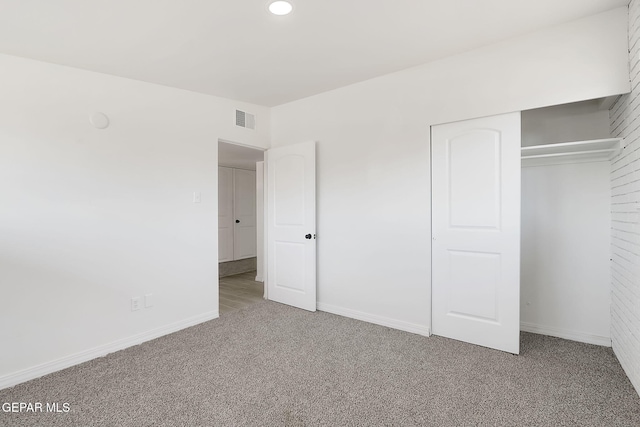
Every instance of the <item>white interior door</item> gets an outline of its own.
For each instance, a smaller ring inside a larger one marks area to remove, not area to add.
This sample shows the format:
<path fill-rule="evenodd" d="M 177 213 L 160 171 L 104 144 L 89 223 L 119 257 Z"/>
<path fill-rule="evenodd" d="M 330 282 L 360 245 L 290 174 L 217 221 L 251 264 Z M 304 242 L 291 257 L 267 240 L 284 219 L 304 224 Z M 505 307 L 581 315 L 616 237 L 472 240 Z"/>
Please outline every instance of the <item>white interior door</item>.
<path fill-rule="evenodd" d="M 312 311 L 316 311 L 316 270 L 315 209 L 315 142 L 307 142 L 288 146 L 273 148 L 267 151 L 267 274 L 268 299 Z"/>
<path fill-rule="evenodd" d="M 257 256 L 257 244 L 256 239 L 257 235 L 256 224 L 256 172 L 251 170 L 233 169 L 234 179 L 233 178 L 234 198 L 234 260 L 238 260 Z"/>
<path fill-rule="evenodd" d="M 432 127 L 432 326 L 434 334 L 513 353 L 519 354 L 520 228 L 520 159 L 521 137 L 520 112 L 440 125 Z"/>
<path fill-rule="evenodd" d="M 219 262 L 232 261 L 234 256 L 234 228 L 233 205 L 233 169 L 225 167 L 219 167 L 218 188 L 218 212 L 219 210 L 218 224 Z"/>

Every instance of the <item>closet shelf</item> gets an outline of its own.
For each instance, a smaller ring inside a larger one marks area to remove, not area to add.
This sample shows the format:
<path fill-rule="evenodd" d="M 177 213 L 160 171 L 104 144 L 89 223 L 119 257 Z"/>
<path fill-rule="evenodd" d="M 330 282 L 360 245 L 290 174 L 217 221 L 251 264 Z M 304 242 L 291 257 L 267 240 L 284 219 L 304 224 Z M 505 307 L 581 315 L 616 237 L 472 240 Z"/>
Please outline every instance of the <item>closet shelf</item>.
<path fill-rule="evenodd" d="M 604 139 L 572 142 L 522 147 L 521 153 L 522 167 L 558 164 L 603 161 L 609 160 L 617 155 L 621 149 L 621 138 L 611 138 L 609 139 Z"/>

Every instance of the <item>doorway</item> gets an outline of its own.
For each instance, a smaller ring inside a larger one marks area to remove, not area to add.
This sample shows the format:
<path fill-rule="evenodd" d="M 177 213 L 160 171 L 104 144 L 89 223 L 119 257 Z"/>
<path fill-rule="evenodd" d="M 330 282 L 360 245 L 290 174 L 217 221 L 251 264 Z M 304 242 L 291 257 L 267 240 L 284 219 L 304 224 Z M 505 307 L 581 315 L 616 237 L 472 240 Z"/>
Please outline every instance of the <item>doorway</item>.
<path fill-rule="evenodd" d="M 226 141 L 219 140 L 219 170 L 223 170 L 218 185 L 227 185 L 226 189 L 218 187 L 219 215 L 219 261 L 229 262 L 224 258 L 241 253 L 241 257 L 232 261 L 250 262 L 251 254 L 245 247 L 239 252 L 226 247 L 230 238 L 228 234 L 246 220 L 247 216 L 238 216 L 237 204 L 229 201 L 229 181 L 234 182 L 233 173 L 229 173 L 228 169 L 241 169 L 249 172 L 255 164 L 256 187 L 254 204 L 248 199 L 239 211 L 244 215 L 254 209 L 256 252 L 254 271 L 249 266 L 242 273 L 254 272 L 258 285 L 263 287 L 263 298 L 315 312 L 317 304 L 316 275 L 316 240 L 315 141 L 310 141 L 263 150 Z M 241 245 L 246 245 L 248 232 L 243 228 L 240 235 L 242 239 Z M 231 295 L 239 301 L 241 296 Z M 222 307 L 229 310 L 235 307 Z M 248 176 L 243 172 L 239 176 Z"/>
<path fill-rule="evenodd" d="M 261 301 L 264 294 L 264 280 L 263 276 L 264 254 L 264 175 L 263 171 L 264 151 L 257 148 L 248 147 L 228 141 L 218 140 L 218 238 L 219 294 L 219 311 L 221 315 L 241 309 Z"/>

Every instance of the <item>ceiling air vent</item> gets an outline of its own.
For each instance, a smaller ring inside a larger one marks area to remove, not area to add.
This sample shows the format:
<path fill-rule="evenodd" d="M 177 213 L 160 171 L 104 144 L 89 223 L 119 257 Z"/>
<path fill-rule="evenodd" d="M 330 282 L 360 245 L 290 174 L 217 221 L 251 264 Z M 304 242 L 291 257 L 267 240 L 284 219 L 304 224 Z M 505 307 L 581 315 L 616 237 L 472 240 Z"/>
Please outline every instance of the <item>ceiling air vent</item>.
<path fill-rule="evenodd" d="M 236 110 L 236 125 L 245 128 L 251 129 L 255 129 L 255 115 L 244 112 L 245 111 Z"/>

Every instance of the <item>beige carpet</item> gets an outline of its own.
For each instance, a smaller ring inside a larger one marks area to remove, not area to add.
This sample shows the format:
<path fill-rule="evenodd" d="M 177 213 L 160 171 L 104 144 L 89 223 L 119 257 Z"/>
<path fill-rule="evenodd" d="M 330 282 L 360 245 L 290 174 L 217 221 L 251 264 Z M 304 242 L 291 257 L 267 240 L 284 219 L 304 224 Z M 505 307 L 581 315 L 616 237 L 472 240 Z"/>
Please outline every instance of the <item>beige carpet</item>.
<path fill-rule="evenodd" d="M 262 302 L 212 321 L 0 392 L 0 402 L 45 402 L 69 403 L 68 413 L 0 413 L 1 426 L 320 426 L 460 426 L 464 425 L 545 426 L 640 426 L 640 401 L 610 349 L 532 334 L 522 333 L 522 355 L 515 356 L 438 337 L 427 338 L 321 312 L 311 313 L 270 302 Z"/>

